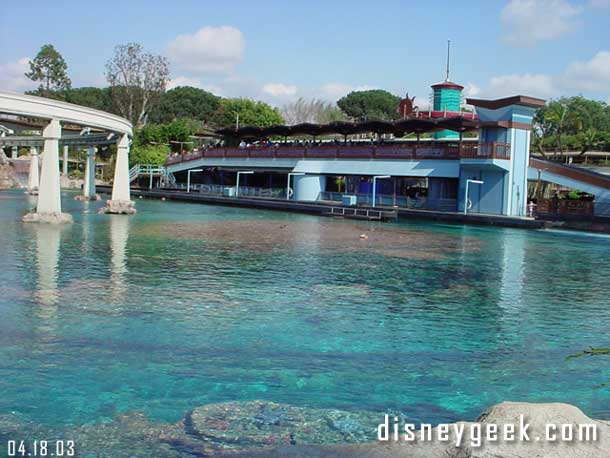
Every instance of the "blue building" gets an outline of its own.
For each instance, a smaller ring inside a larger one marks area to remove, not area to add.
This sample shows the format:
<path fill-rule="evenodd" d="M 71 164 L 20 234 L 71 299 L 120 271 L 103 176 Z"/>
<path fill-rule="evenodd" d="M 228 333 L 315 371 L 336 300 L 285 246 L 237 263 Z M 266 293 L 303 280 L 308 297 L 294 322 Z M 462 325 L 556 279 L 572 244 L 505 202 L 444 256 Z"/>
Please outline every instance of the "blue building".
<path fill-rule="evenodd" d="M 225 139 L 225 144 L 202 148 L 188 155 L 175 155 L 168 159 L 167 170 L 177 181 L 176 187 L 184 187 L 187 180 L 192 190 L 230 195 L 271 197 L 303 201 L 344 201 L 362 205 L 406 207 L 443 211 L 471 212 L 519 217 L 527 216 L 527 184 L 534 174 L 557 183 L 566 183 L 596 196 L 596 211 L 610 211 L 610 181 L 600 183 L 583 172 L 575 175 L 573 170 L 565 173 L 556 166 L 537 169 L 539 160 L 530 161 L 530 138 L 534 112 L 546 102 L 536 98 L 518 95 L 495 100 L 467 99 L 477 113 L 453 112 L 441 117 L 419 113 L 395 122 L 371 121 L 362 123 L 304 124 L 294 126 L 246 127 L 218 131 Z M 349 135 L 372 131 L 377 134 L 393 134 L 393 140 L 360 140 Z M 440 138 L 420 140 L 405 139 L 405 133 L 437 133 Z M 478 132 L 478 138 L 465 139 L 462 134 L 468 131 Z M 443 102 L 446 92 L 439 94 L 440 107 Z"/>

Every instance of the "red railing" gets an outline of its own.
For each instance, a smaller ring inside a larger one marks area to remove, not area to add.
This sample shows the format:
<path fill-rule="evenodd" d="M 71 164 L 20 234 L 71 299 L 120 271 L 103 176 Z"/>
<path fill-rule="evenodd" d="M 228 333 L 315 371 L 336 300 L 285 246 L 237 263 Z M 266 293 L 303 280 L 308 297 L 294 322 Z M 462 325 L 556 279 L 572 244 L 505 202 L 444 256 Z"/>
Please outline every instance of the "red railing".
<path fill-rule="evenodd" d="M 488 143 L 468 144 L 462 145 L 460 156 L 462 158 L 483 159 L 510 159 L 510 144 L 501 142 L 486 142 Z"/>
<path fill-rule="evenodd" d="M 470 143 L 442 145 L 435 144 L 407 145 L 350 145 L 306 146 L 283 146 L 240 148 L 207 148 L 188 154 L 171 156 L 167 161 L 167 165 L 204 158 L 308 158 L 331 159 L 458 159 L 462 158 L 477 159 L 510 159 L 510 144 L 506 143 L 491 142 L 489 143 Z"/>
<path fill-rule="evenodd" d="M 594 212 L 594 201 L 569 200 L 549 199 L 539 199 L 537 203 L 536 212 L 540 214 L 567 215 L 588 216 L 593 216 Z"/>

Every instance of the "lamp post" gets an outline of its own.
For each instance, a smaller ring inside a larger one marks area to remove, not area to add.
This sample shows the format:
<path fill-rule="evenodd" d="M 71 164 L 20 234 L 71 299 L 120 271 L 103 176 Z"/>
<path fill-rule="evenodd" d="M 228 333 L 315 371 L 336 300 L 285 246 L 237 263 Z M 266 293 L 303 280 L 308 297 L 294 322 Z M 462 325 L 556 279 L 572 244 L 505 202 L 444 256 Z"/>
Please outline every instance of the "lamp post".
<path fill-rule="evenodd" d="M 376 180 L 378 179 L 382 179 L 391 178 L 391 176 L 387 175 L 383 175 L 385 176 L 373 176 L 373 182 L 372 201 L 372 207 L 375 207 L 376 201 Z"/>
<path fill-rule="evenodd" d="M 306 174 L 302 172 L 291 172 L 289 173 L 288 174 L 287 181 L 286 196 L 286 200 L 290 200 L 290 187 L 291 177 L 294 176 L 302 176 Z"/>
<path fill-rule="evenodd" d="M 240 175 L 245 174 L 254 174 L 254 171 L 239 171 L 237 172 L 236 185 L 236 189 L 235 196 L 237 197 L 239 194 L 239 187 Z"/>
<path fill-rule="evenodd" d="M 464 214 L 466 215 L 468 211 L 468 197 L 469 185 L 470 183 L 482 185 L 484 182 L 480 180 L 471 179 L 467 179 L 466 182 L 465 196 L 464 205 Z"/>
<path fill-rule="evenodd" d="M 537 169 L 537 176 L 538 174 L 535 192 L 534 195 L 535 193 L 536 198 L 540 198 L 541 190 L 541 177 L 542 173 L 548 170 L 548 168 L 543 168 L 545 169 Z"/>
<path fill-rule="evenodd" d="M 204 170 L 202 169 L 192 169 L 187 171 L 187 192 L 190 192 L 190 183 L 191 173 L 194 172 L 201 172 Z"/>

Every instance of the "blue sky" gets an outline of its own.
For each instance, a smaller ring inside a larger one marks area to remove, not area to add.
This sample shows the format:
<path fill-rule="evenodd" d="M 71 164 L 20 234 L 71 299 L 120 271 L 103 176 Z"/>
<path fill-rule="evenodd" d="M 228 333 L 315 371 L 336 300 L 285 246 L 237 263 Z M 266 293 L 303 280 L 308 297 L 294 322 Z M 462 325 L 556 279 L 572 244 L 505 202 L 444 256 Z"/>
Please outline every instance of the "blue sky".
<path fill-rule="evenodd" d="M 335 100 L 351 90 L 361 88 L 383 88 L 399 94 L 416 95 L 421 106 L 428 99 L 430 84 L 444 79 L 446 40 L 452 39 L 451 79 L 466 86 L 467 96 L 496 97 L 520 93 L 546 98 L 579 94 L 607 101 L 610 97 L 610 0 L 566 0 L 446 1 L 294 1 L 112 1 L 22 1 L 0 11 L 0 90 L 24 91 L 32 86 L 23 76 L 29 58 L 34 57 L 42 44 L 53 43 L 66 59 L 74 86 L 105 86 L 104 64 L 111 56 L 115 45 L 132 41 L 140 42 L 147 50 L 167 56 L 171 65 L 172 85 L 195 85 L 221 95 L 259 98 L 278 106 L 300 96 Z"/>

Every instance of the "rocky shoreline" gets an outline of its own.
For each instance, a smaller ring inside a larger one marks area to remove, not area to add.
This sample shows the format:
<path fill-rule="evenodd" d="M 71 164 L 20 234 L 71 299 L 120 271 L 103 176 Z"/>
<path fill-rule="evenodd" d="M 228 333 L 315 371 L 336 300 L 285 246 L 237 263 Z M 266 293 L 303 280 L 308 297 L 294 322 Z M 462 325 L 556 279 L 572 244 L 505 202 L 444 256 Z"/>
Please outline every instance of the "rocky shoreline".
<path fill-rule="evenodd" d="M 585 458 L 605 458 L 610 456 L 610 422 L 590 419 L 574 406 L 562 404 L 501 403 L 483 413 L 477 420 L 480 424 L 519 424 L 519 415 L 523 415 L 531 425 L 531 438 L 544 434 L 544 425 L 548 423 L 563 424 L 594 424 L 597 429 L 598 440 L 581 442 L 552 442 L 540 441 L 497 443 L 474 447 L 467 439 L 457 448 L 454 440 L 443 442 L 392 442 L 382 443 L 377 441 L 377 427 L 384 417 L 384 413 L 365 411 L 351 412 L 333 409 L 314 409 L 262 401 L 210 404 L 195 408 L 175 424 L 151 422 L 143 413 L 134 412 L 120 415 L 113 422 L 54 429 L 19 420 L 18 415 L 0 415 L 0 454 L 7 451 L 2 449 L 8 440 L 75 440 L 78 457 L 93 458 L 191 458 L 196 457 L 251 458 L 263 457 L 374 458 L 405 457 L 422 458 L 518 458 L 522 457 Z M 407 422 L 406 418 L 397 415 L 399 424 Z M 467 427 L 474 423 L 455 423 Z"/>
<path fill-rule="evenodd" d="M 17 179 L 15 171 L 13 166 L 9 164 L 8 160 L 3 163 L 0 159 L 0 190 L 12 189 L 21 186 Z"/>

